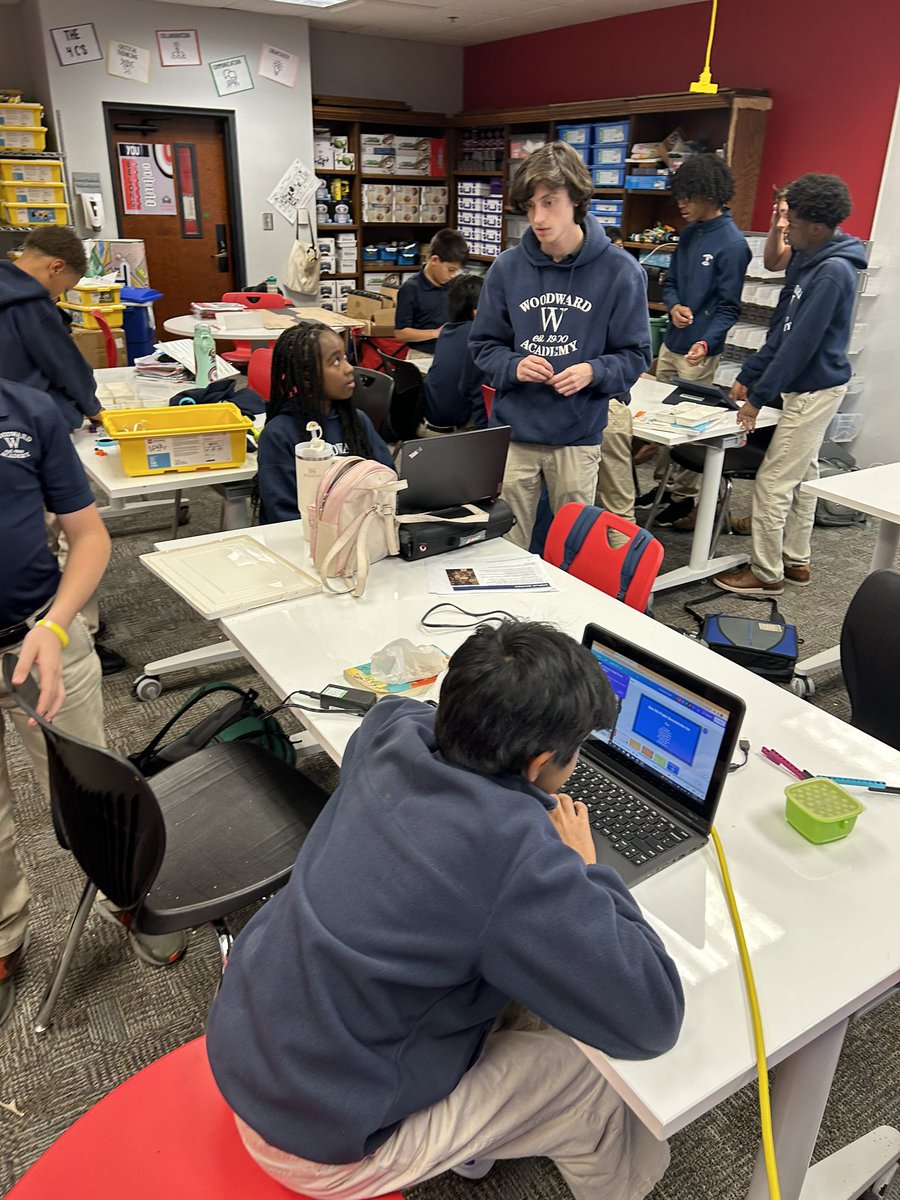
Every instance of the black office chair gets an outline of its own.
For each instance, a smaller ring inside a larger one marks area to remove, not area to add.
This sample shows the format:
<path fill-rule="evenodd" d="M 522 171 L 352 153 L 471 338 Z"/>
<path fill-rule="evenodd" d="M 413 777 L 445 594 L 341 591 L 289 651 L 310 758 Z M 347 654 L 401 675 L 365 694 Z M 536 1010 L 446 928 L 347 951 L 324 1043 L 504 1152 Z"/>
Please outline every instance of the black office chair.
<path fill-rule="evenodd" d="M 398 440 L 415 438 L 424 415 L 424 387 L 422 374 L 415 364 L 384 353 L 376 346 L 384 367 L 384 371 L 394 380 L 394 391 L 391 407 L 390 424 Z"/>
<path fill-rule="evenodd" d="M 223 971 L 232 940 L 223 917 L 285 885 L 305 837 L 328 798 L 322 789 L 271 753 L 251 743 L 228 742 L 209 747 L 155 774 L 151 784 L 127 759 L 62 732 L 34 712 L 39 688 L 30 676 L 21 686 L 11 684 L 17 659 L 9 653 L 3 657 L 3 680 L 19 706 L 41 726 L 47 748 L 53 818 L 62 843 L 71 851 L 88 878 L 33 1026 L 37 1035 L 48 1032 L 53 1010 L 98 890 L 102 890 L 115 905 L 132 913 L 134 931 L 152 935 L 167 934 L 210 921 L 217 931 Z"/>
<path fill-rule="evenodd" d="M 353 394 L 353 405 L 369 417 L 376 431 L 389 443 L 398 440 L 390 424 L 390 413 L 394 387 L 394 378 L 386 373 L 357 367 L 355 371 L 357 385 Z"/>
<path fill-rule="evenodd" d="M 716 522 L 714 527 L 710 550 L 711 557 L 715 555 L 718 541 L 729 520 L 734 480 L 754 480 L 774 434 L 775 426 L 752 431 L 748 436 L 745 445 L 726 450 L 724 455 Z M 651 529 L 659 512 L 665 502 L 665 488 L 676 465 L 702 474 L 705 465 L 706 447 L 703 443 L 688 444 L 671 447 L 670 462 L 658 489 L 656 498 L 645 522 L 645 528 Z"/>
<path fill-rule="evenodd" d="M 897 682 L 900 670 L 900 570 L 884 569 L 868 575 L 859 587 L 849 605 L 842 627 L 840 642 L 841 666 L 851 705 L 851 724 L 896 749 L 900 749 L 900 718 L 897 707 Z"/>

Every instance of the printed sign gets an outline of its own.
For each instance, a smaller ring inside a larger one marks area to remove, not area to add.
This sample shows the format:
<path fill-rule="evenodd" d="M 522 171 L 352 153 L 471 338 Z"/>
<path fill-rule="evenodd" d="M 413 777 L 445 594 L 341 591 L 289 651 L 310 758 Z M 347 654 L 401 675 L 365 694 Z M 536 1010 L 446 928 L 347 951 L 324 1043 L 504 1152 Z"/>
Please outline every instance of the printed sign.
<path fill-rule="evenodd" d="M 165 67 L 186 66 L 201 66 L 201 57 L 197 30 L 157 30 L 156 34 L 161 65 Z"/>
<path fill-rule="evenodd" d="M 149 82 L 150 58 L 150 51 L 124 42 L 110 41 L 108 44 L 106 66 L 107 73 L 113 76 L 131 79 L 144 83 Z"/>
<path fill-rule="evenodd" d="M 209 63 L 212 72 L 216 88 L 219 96 L 228 95 L 254 89 L 247 57 L 242 55 L 231 58 Z"/>
<path fill-rule="evenodd" d="M 94 61 L 102 61 L 103 56 L 93 23 L 50 29 L 51 35 L 60 64 L 65 66 Z"/>
<path fill-rule="evenodd" d="M 231 439 L 228 433 L 208 432 L 190 436 L 184 435 L 168 437 L 147 437 L 146 442 L 148 468 L 154 470 L 205 466 L 232 461 Z"/>
<path fill-rule="evenodd" d="M 295 87 L 299 66 L 299 60 L 298 56 L 269 45 L 263 45 L 261 53 L 258 75 L 290 88 Z"/>
<path fill-rule="evenodd" d="M 177 215 L 171 144 L 119 143 L 117 147 L 119 162 L 124 213 L 132 215 Z"/>
<path fill-rule="evenodd" d="M 297 211 L 309 208 L 320 182 L 313 172 L 298 157 L 288 168 L 267 199 L 267 203 L 271 204 L 287 221 L 294 223 L 297 218 Z"/>

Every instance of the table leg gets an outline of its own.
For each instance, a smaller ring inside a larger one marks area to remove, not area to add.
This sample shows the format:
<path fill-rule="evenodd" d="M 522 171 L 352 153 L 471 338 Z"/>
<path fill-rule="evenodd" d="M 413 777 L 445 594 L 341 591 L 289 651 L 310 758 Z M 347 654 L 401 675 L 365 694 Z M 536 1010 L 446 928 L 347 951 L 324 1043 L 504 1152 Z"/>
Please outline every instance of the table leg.
<path fill-rule="evenodd" d="M 179 521 L 181 501 L 181 497 L 182 493 L 180 489 L 176 489 L 174 493 L 174 505 L 171 534 L 172 540 L 177 539 L 178 535 Z"/>

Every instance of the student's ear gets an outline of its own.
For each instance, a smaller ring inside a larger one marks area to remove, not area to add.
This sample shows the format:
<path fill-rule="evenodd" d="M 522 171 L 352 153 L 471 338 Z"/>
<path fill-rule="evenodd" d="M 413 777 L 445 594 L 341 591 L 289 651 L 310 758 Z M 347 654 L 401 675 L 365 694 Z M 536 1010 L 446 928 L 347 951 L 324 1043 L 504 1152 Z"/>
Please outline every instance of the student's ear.
<path fill-rule="evenodd" d="M 531 783 L 535 783 L 544 767 L 554 757 L 554 751 L 546 751 L 527 759 L 522 771 L 523 777 Z"/>

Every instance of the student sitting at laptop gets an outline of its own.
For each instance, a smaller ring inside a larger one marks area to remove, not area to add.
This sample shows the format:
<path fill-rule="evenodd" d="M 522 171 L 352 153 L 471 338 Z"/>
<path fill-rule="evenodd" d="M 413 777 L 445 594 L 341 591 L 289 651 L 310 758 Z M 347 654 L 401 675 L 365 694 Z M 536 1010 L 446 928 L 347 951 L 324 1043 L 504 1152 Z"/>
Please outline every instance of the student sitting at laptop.
<path fill-rule="evenodd" d="M 439 230 L 429 245 L 426 261 L 422 269 L 407 279 L 398 293 L 395 327 L 395 338 L 418 350 L 430 353 L 434 352 L 441 329 L 448 319 L 448 285 L 461 272 L 468 255 L 467 242 L 459 231 L 447 228 Z"/>
<path fill-rule="evenodd" d="M 613 692 L 588 650 L 549 625 L 509 622 L 473 634 L 451 658 L 437 711 L 418 701 L 390 696 L 372 708 L 344 754 L 340 785 L 314 825 L 285 888 L 254 916 L 236 943 L 206 1030 L 212 1070 L 253 1159 L 284 1186 L 307 1195 L 353 1200 L 411 1187 L 448 1169 L 479 1178 L 495 1159 L 550 1155 L 577 1200 L 638 1200 L 649 1193 L 669 1162 L 668 1146 L 654 1137 L 571 1040 L 576 1038 L 619 1058 L 653 1058 L 672 1047 L 680 1031 L 684 998 L 675 966 L 615 871 L 597 865 L 586 809 L 559 792 L 572 772 L 583 738 L 615 720 Z"/>
<path fill-rule="evenodd" d="M 357 455 L 394 466 L 391 453 L 366 414 L 353 407 L 352 398 L 355 386 L 355 371 L 347 359 L 342 339 L 324 324 L 310 322 L 286 330 L 276 341 L 272 360 L 271 391 L 258 450 L 258 478 L 261 524 L 299 519 L 294 450 L 297 443 L 311 439 L 305 425 L 312 420 L 320 423 L 325 441 L 331 443 L 339 455 Z"/>
<path fill-rule="evenodd" d="M 424 378 L 425 416 L 419 430 L 419 436 L 452 433 L 473 424 L 482 429 L 488 425 L 480 387 L 487 382 L 487 376 L 475 363 L 467 344 L 483 282 L 478 275 L 466 274 L 455 278 L 448 288 L 448 323 L 442 327 L 434 352 L 433 363 Z"/>

